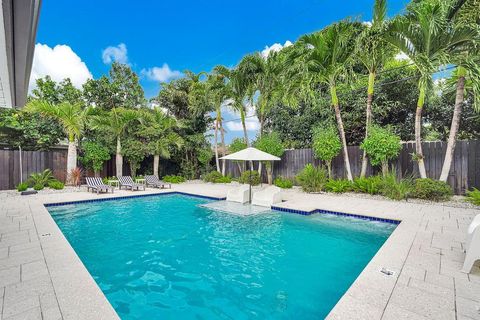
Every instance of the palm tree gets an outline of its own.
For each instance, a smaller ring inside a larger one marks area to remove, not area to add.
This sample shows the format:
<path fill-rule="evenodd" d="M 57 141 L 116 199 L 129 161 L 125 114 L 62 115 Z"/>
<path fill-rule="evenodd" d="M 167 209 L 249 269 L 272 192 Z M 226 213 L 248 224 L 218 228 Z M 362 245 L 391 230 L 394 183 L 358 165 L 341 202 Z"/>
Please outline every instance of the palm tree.
<path fill-rule="evenodd" d="M 228 92 L 227 96 L 230 98 L 225 104 L 240 114 L 240 118 L 242 125 L 244 136 L 244 140 L 248 147 L 249 146 L 249 142 L 247 130 L 246 125 L 246 104 L 249 102 L 245 99 L 249 99 L 248 95 L 251 90 L 251 78 L 245 69 L 241 69 L 238 67 L 232 70 L 222 66 L 217 66 L 216 71 L 221 75 L 228 79 L 227 82 L 227 88 Z"/>
<path fill-rule="evenodd" d="M 93 128 L 103 130 L 109 133 L 116 141 L 116 176 L 118 177 L 123 175 L 123 161 L 121 140 L 130 124 L 140 118 L 135 109 L 127 109 L 120 107 L 117 108 L 113 108 L 106 114 L 94 116 L 91 120 L 91 124 Z"/>
<path fill-rule="evenodd" d="M 222 165 L 220 169 L 220 166 L 218 147 L 218 131 L 220 131 L 222 151 L 222 156 L 226 156 L 225 140 L 223 127 L 222 120 L 222 108 L 229 97 L 229 91 L 227 85 L 226 77 L 221 72 L 226 67 L 220 66 L 216 66 L 209 75 L 207 79 L 207 91 L 209 96 L 210 96 L 215 108 L 214 138 L 215 159 L 216 163 L 217 171 L 222 173 L 222 175 L 225 175 L 226 166 L 225 165 L 225 160 L 222 160 Z"/>
<path fill-rule="evenodd" d="M 476 109 L 480 110 L 476 99 L 480 94 L 480 62 L 478 59 L 480 53 L 479 49 L 480 45 L 480 33 L 478 25 L 480 21 L 480 15 L 471 15 L 480 4 L 480 1 L 476 0 L 467 1 L 463 0 L 456 0 L 448 14 L 447 18 L 450 24 L 450 34 L 452 38 L 457 44 L 452 46 L 449 53 L 452 60 L 457 67 L 451 79 L 456 80 L 456 90 L 455 103 L 446 151 L 443 165 L 439 180 L 446 182 L 448 178 L 454 153 L 464 99 L 467 78 L 474 94 L 475 104 Z"/>
<path fill-rule="evenodd" d="M 451 32 L 451 25 L 448 17 L 452 8 L 452 2 L 447 0 L 430 0 L 426 1 L 416 1 L 411 3 L 407 8 L 407 12 L 405 15 L 396 17 L 392 22 L 387 33 L 387 40 L 395 46 L 409 58 L 419 74 L 418 87 L 418 97 L 415 118 L 415 140 L 416 150 L 415 159 L 418 164 L 419 173 L 421 178 L 427 178 L 421 142 L 422 116 L 423 109 L 428 92 L 432 85 L 433 81 L 432 76 L 441 66 L 444 66 L 451 62 L 451 58 L 450 53 L 452 49 L 468 42 L 469 40 L 459 33 Z"/>
<path fill-rule="evenodd" d="M 172 147 L 181 148 L 184 142 L 180 135 L 173 130 L 178 127 L 177 121 L 173 117 L 166 115 L 160 108 L 155 108 L 149 112 L 145 111 L 142 119 L 143 124 L 139 134 L 147 138 L 147 148 L 150 154 L 154 156 L 153 167 L 153 174 L 159 178 L 159 162 L 160 158 L 169 159 L 171 155 L 171 151 Z"/>
<path fill-rule="evenodd" d="M 347 21 L 342 21 L 327 27 L 319 32 L 303 36 L 298 40 L 297 44 L 300 48 L 300 55 L 292 53 L 304 62 L 308 72 L 312 73 L 313 80 L 329 87 L 331 105 L 334 110 L 337 123 L 337 127 L 341 140 L 345 167 L 348 180 L 353 181 L 348 153 L 347 144 L 337 91 L 337 85 L 340 79 L 347 77 L 350 73 L 349 66 L 352 59 L 355 39 L 357 37 L 359 28 L 357 24 Z"/>
<path fill-rule="evenodd" d="M 51 117 L 60 122 L 67 137 L 68 141 L 67 166 L 67 179 L 70 180 L 70 174 L 77 166 L 77 149 L 76 144 L 83 130 L 90 108 L 84 108 L 79 104 L 74 104 L 67 102 L 63 102 L 59 104 L 52 104 L 43 100 L 32 100 L 27 105 L 26 110 L 43 114 Z"/>
<path fill-rule="evenodd" d="M 384 40 L 384 32 L 387 24 L 386 19 L 387 0 L 376 0 L 374 6 L 372 23 L 363 30 L 359 37 L 357 42 L 355 55 L 368 71 L 369 75 L 368 80 L 366 114 L 365 137 L 368 137 L 368 131 L 372 121 L 372 104 L 374 96 L 374 91 L 375 79 L 378 72 L 383 66 L 386 61 L 391 55 L 390 45 Z M 368 156 L 364 150 L 363 155 L 360 177 L 365 177 L 368 163 Z"/>

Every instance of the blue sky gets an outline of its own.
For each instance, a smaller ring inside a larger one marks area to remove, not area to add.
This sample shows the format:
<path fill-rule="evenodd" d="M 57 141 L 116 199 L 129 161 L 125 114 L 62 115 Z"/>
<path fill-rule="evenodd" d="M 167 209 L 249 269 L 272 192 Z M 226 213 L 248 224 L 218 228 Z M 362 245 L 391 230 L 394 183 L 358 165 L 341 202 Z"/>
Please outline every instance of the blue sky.
<path fill-rule="evenodd" d="M 370 21 L 373 0 L 336 0 L 256 1 L 252 0 L 232 1 L 197 1 L 189 0 L 177 1 L 85 0 L 81 1 L 43 0 L 37 36 L 37 46 L 32 78 L 49 74 L 58 79 L 67 75 L 74 78 L 78 86 L 87 77 L 97 78 L 108 72 L 112 60 L 129 63 L 140 76 L 147 97 L 157 96 L 159 88 L 158 79 L 169 79 L 186 69 L 196 71 L 207 71 L 217 64 L 233 66 L 247 53 L 261 50 L 276 43 L 284 44 L 287 40 L 293 42 L 303 34 L 319 30 L 330 23 L 348 16 Z M 407 0 L 390 0 L 389 5 L 389 16 L 395 15 L 405 7 Z"/>

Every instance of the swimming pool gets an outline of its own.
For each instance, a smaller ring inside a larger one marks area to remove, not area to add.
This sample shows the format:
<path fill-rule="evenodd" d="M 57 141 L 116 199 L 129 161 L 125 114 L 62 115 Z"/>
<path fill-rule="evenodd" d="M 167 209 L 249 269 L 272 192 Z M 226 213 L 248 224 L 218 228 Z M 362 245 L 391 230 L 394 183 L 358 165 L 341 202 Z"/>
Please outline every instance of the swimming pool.
<path fill-rule="evenodd" d="M 396 225 L 351 218 L 320 214 L 305 216 L 271 211 L 265 214 L 244 217 L 211 210 L 197 205 L 212 201 L 178 194 L 145 197 L 47 207 L 52 216 L 95 280 L 122 319 L 253 319 L 317 319 L 325 317 L 393 231 Z"/>

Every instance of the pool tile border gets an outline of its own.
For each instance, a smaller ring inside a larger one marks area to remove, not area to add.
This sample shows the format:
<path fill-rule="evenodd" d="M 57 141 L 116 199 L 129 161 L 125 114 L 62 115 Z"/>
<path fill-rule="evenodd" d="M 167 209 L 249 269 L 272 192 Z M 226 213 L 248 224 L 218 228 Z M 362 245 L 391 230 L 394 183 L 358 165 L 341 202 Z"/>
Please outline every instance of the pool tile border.
<path fill-rule="evenodd" d="M 148 194 L 130 195 L 126 196 L 115 196 L 107 198 L 91 199 L 87 200 L 69 201 L 65 202 L 45 203 L 44 206 L 47 207 L 52 207 L 84 203 L 100 202 L 117 200 L 120 199 L 139 198 L 155 196 L 170 195 L 179 194 L 194 197 L 206 199 L 211 200 L 225 200 L 225 197 L 217 197 L 207 196 L 189 193 L 177 191 L 171 191 L 167 192 Z"/>
<path fill-rule="evenodd" d="M 311 215 L 316 213 L 325 214 L 330 214 L 340 216 L 350 217 L 359 219 L 366 220 L 381 222 L 398 225 L 401 223 L 401 220 L 388 219 L 370 216 L 347 213 L 318 209 L 307 211 L 300 210 L 281 207 L 273 206 L 272 205 L 271 209 L 277 211 L 297 214 L 304 215 Z"/>

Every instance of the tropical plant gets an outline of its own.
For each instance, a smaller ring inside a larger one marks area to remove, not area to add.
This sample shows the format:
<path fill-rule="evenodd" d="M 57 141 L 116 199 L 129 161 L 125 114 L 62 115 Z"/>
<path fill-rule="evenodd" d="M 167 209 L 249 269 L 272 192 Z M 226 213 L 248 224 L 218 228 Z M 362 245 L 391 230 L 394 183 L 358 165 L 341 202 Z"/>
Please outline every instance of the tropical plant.
<path fill-rule="evenodd" d="M 33 189 L 37 191 L 43 190 L 45 187 L 43 184 L 35 184 L 34 186 L 33 184 Z"/>
<path fill-rule="evenodd" d="M 43 100 L 32 100 L 26 105 L 26 110 L 32 112 L 37 112 L 56 119 L 61 124 L 68 139 L 68 144 L 67 165 L 66 169 L 68 173 L 77 166 L 77 151 L 76 142 L 79 138 L 84 128 L 84 125 L 87 119 L 89 108 L 84 108 L 79 104 L 72 104 L 68 102 L 62 102 L 57 105 L 55 105 Z"/>
<path fill-rule="evenodd" d="M 338 135 L 338 131 L 331 125 L 324 128 L 317 127 L 314 132 L 312 139 L 312 147 L 315 157 L 325 162 L 327 169 L 329 178 L 332 179 L 332 160 L 338 155 L 342 148 L 342 144 Z"/>
<path fill-rule="evenodd" d="M 274 185 L 283 189 L 289 189 L 293 187 L 293 183 L 292 179 L 285 178 L 283 177 L 276 177 L 274 181 Z"/>
<path fill-rule="evenodd" d="M 250 184 L 253 186 L 259 185 L 261 182 L 261 178 L 258 172 L 258 171 L 251 170 L 247 170 L 247 171 L 242 172 L 241 176 L 239 177 L 238 182 L 244 184 Z"/>
<path fill-rule="evenodd" d="M 450 20 L 452 13 L 452 1 L 440 0 L 430 0 L 428 1 L 415 1 L 408 4 L 406 14 L 397 17 L 392 21 L 387 34 L 387 40 L 408 57 L 419 73 L 417 107 L 415 117 L 415 143 L 416 153 L 414 158 L 418 163 L 420 178 L 427 178 L 421 142 L 422 138 L 421 134 L 422 128 L 422 114 L 428 91 L 432 86 L 432 76 L 440 67 L 452 62 L 450 53 L 453 49 L 468 43 L 472 40 L 461 32 L 452 31 Z"/>
<path fill-rule="evenodd" d="M 49 182 L 54 181 L 55 179 L 51 170 L 49 169 L 45 169 L 45 170 L 39 173 L 32 173 L 29 178 L 27 183 L 31 186 L 38 185 L 47 186 Z"/>
<path fill-rule="evenodd" d="M 96 177 L 98 177 L 101 169 L 103 168 L 103 164 L 111 158 L 110 153 L 108 148 L 95 141 L 87 141 L 82 144 L 83 155 L 80 158 L 80 159 L 84 166 L 93 170 Z"/>
<path fill-rule="evenodd" d="M 320 167 L 316 167 L 311 164 L 307 164 L 300 172 L 296 177 L 297 182 L 301 186 L 303 191 L 308 192 L 319 192 L 323 190 L 326 183 L 328 179 L 326 170 Z"/>
<path fill-rule="evenodd" d="M 57 180 L 53 180 L 55 181 L 51 181 L 48 183 L 48 187 L 51 189 L 58 190 L 60 190 L 64 188 L 64 184 L 61 182 Z"/>
<path fill-rule="evenodd" d="M 230 183 L 232 180 L 230 176 L 223 176 L 220 172 L 216 171 L 211 171 L 211 172 L 204 175 L 203 179 L 205 182 L 218 183 Z"/>
<path fill-rule="evenodd" d="M 77 167 L 76 167 L 69 172 L 68 177 L 69 180 L 73 186 L 78 186 L 79 188 L 81 184 L 81 180 L 83 176 L 83 171 L 81 168 Z"/>
<path fill-rule="evenodd" d="M 455 149 L 462 111 L 465 100 L 465 93 L 467 86 L 473 93 L 474 109 L 480 113 L 480 105 L 477 100 L 480 99 L 480 63 L 477 58 L 480 54 L 480 14 L 470 14 L 477 11 L 480 4 L 479 0 L 473 0 L 467 1 L 463 0 L 454 2 L 448 13 L 448 19 L 451 26 L 449 30 L 452 44 L 448 53 L 450 60 L 458 66 L 453 75 L 451 80 L 456 82 L 456 89 L 454 111 L 452 117 L 444 160 L 439 180 L 445 182 L 447 181 L 449 175 Z"/>
<path fill-rule="evenodd" d="M 409 178 L 399 179 L 398 180 L 395 172 L 390 172 L 383 176 L 381 184 L 381 193 L 386 197 L 395 200 L 405 200 L 409 198 L 412 194 L 414 185 L 413 184 L 413 180 Z"/>
<path fill-rule="evenodd" d="M 29 186 L 28 183 L 24 182 L 20 183 L 19 183 L 16 188 L 18 192 L 22 192 L 27 190 Z"/>
<path fill-rule="evenodd" d="M 421 178 L 415 180 L 415 184 L 413 194 L 413 196 L 416 198 L 437 201 L 445 201 L 450 199 L 453 193 L 451 187 L 447 184 L 445 182 L 434 180 L 427 178 Z"/>
<path fill-rule="evenodd" d="M 130 164 L 131 176 L 136 177 L 137 170 L 140 168 L 141 163 L 147 154 L 147 147 L 143 140 L 129 138 L 123 141 L 122 154 Z"/>
<path fill-rule="evenodd" d="M 123 108 L 112 108 L 108 113 L 92 116 L 91 123 L 92 128 L 110 135 L 116 142 L 116 176 L 123 176 L 123 167 L 122 144 L 122 139 L 124 136 L 127 129 L 131 124 L 139 119 L 138 115 L 136 111 Z"/>
<path fill-rule="evenodd" d="M 339 179 L 337 180 L 333 179 L 329 179 L 325 184 L 325 188 L 324 186 L 325 191 L 329 192 L 338 193 L 342 193 L 347 192 L 352 190 L 353 186 L 353 182 L 350 181 L 346 179 Z"/>
<path fill-rule="evenodd" d="M 360 193 L 366 193 L 371 195 L 375 195 L 381 193 L 383 179 L 381 176 L 375 175 L 377 176 L 373 176 L 356 178 L 353 183 L 353 191 Z"/>
<path fill-rule="evenodd" d="M 480 190 L 476 189 L 478 188 L 474 188 L 471 190 L 467 190 L 466 193 L 466 198 L 465 200 L 477 206 L 480 206 Z"/>
<path fill-rule="evenodd" d="M 368 72 L 367 100 L 366 109 L 365 138 L 367 138 L 372 119 L 372 104 L 374 96 L 374 92 L 376 76 L 382 69 L 387 59 L 391 58 L 392 54 L 391 46 L 385 39 L 384 35 L 388 22 L 386 19 L 387 7 L 387 0 L 375 0 L 373 11 L 373 18 L 371 24 L 367 24 L 359 36 L 356 44 L 355 57 L 364 65 Z M 364 151 L 362 160 L 362 164 L 360 176 L 365 177 L 368 161 L 368 154 Z"/>
<path fill-rule="evenodd" d="M 398 136 L 392 133 L 390 129 L 380 127 L 376 125 L 371 125 L 369 134 L 361 145 L 360 148 L 364 150 L 369 157 L 372 165 L 381 165 L 383 176 L 386 176 L 388 172 L 388 162 L 397 157 L 402 147 Z"/>
<path fill-rule="evenodd" d="M 353 23 L 348 21 L 342 21 L 331 25 L 319 32 L 302 36 L 298 41 L 297 45 L 300 49 L 300 54 L 294 52 L 293 57 L 304 62 L 308 72 L 313 73 L 310 78 L 307 77 L 309 83 L 316 81 L 323 85 L 328 86 L 330 94 L 331 105 L 334 111 L 343 152 L 345 169 L 348 180 L 353 181 L 347 147 L 344 125 L 341 113 L 339 99 L 337 94 L 338 82 L 351 73 L 349 69 L 353 55 L 355 42 L 360 30 L 360 24 Z"/>
<path fill-rule="evenodd" d="M 178 122 L 172 117 L 166 114 L 158 108 L 154 108 L 152 111 L 143 113 L 143 122 L 139 133 L 146 138 L 148 153 L 153 155 L 153 174 L 159 178 L 159 168 L 160 158 L 166 159 L 170 159 L 172 151 L 180 149 L 184 144 L 184 139 L 175 131 L 179 126 Z"/>
<path fill-rule="evenodd" d="M 266 134 L 264 134 L 258 137 L 254 144 L 255 147 L 260 150 L 275 156 L 280 157 L 284 154 L 284 147 L 282 142 L 278 134 L 274 132 Z M 269 161 L 265 163 L 267 174 L 268 184 L 271 185 L 273 181 L 273 162 Z M 258 173 L 261 174 L 261 172 Z"/>
<path fill-rule="evenodd" d="M 170 183 L 174 183 L 176 184 L 185 182 L 187 180 L 184 177 L 176 175 L 167 175 L 162 178 L 162 180 L 165 182 Z"/>

